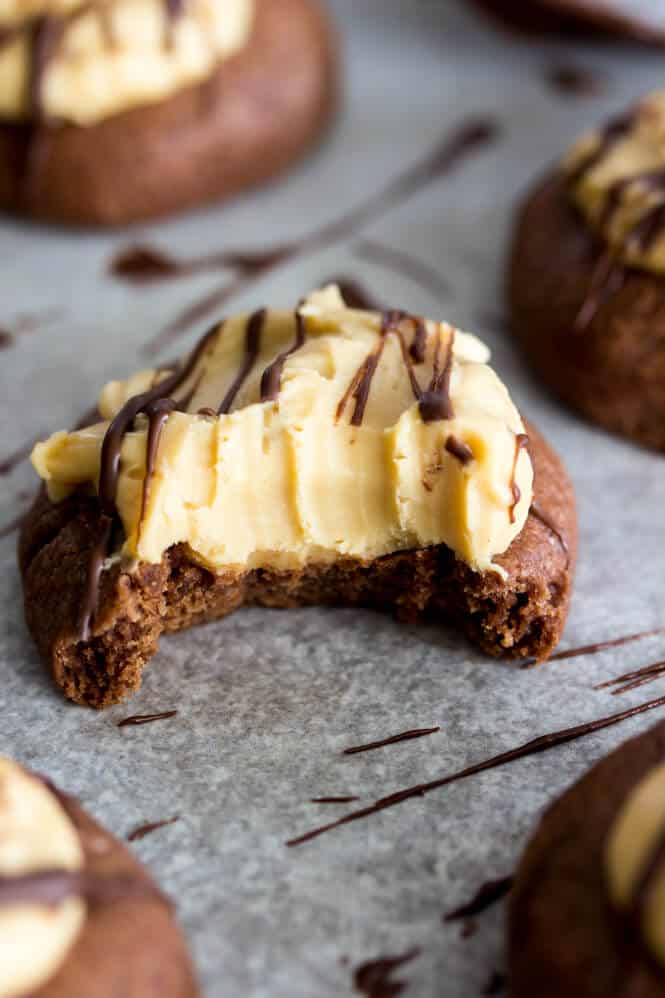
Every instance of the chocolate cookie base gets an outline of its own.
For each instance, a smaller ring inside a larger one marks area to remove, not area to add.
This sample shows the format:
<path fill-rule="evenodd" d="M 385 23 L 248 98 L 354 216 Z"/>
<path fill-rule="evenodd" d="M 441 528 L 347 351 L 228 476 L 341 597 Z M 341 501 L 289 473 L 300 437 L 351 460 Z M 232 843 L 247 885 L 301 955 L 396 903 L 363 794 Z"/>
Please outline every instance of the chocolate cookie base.
<path fill-rule="evenodd" d="M 665 452 L 665 279 L 641 270 L 626 270 L 623 287 L 603 300 L 587 328 L 575 332 L 574 321 L 588 296 L 595 267 L 602 249 L 570 202 L 562 175 L 557 172 L 538 185 L 519 213 L 510 260 L 507 291 L 513 331 L 534 370 L 559 397 L 596 424 L 648 446 Z"/>
<path fill-rule="evenodd" d="M 604 873 L 604 850 L 610 827 L 628 793 L 650 768 L 665 760 L 665 721 L 645 733 L 625 743 L 596 766 L 547 810 L 519 866 L 508 912 L 511 995 L 515 998 L 559 998 L 563 995 L 590 998 L 660 998 L 665 992 L 665 971 L 652 960 L 633 928 L 610 907 Z"/>
<path fill-rule="evenodd" d="M 644 43 L 665 45 L 665 31 L 659 31 L 638 18 L 613 12 L 592 0 L 517 0 L 472 0 L 475 4 L 491 14 L 495 20 L 523 32 L 539 34 L 574 35 L 600 34 L 609 37 L 621 37 Z"/>
<path fill-rule="evenodd" d="M 96 822 L 80 806 L 75 798 L 58 793 L 59 800 L 78 830 L 84 852 L 86 870 L 95 875 L 125 878 L 145 887 L 145 893 L 134 893 L 114 899 L 90 901 L 83 929 L 56 974 L 32 994 L 28 998 L 167 998 L 196 998 L 199 992 L 185 943 L 168 902 L 158 891 L 151 877 L 127 849 Z"/>
<path fill-rule="evenodd" d="M 539 510 L 555 529 L 533 514 L 506 553 L 495 559 L 509 573 L 505 582 L 495 573 L 478 574 L 458 560 L 445 545 L 396 553 L 370 562 L 343 558 L 331 564 L 314 564 L 300 571 L 257 570 L 214 574 L 193 562 L 182 544 L 167 551 L 159 565 L 141 563 L 132 570 L 117 565 L 102 574 L 99 603 L 91 640 L 78 640 L 79 619 L 86 586 L 88 560 L 98 526 L 97 498 L 75 497 L 54 505 L 41 493 L 22 527 L 19 546 L 27 624 L 55 680 L 68 698 L 100 708 L 123 700 L 140 686 L 142 669 L 157 649 L 160 635 L 223 617 L 243 605 L 287 607 L 321 604 L 354 605 L 391 609 L 402 620 L 430 619 L 457 626 L 490 655 L 545 659 L 557 644 L 565 622 L 571 591 L 577 544 L 576 516 L 572 487 L 559 459 L 535 430 L 530 430 L 530 449 L 536 475 L 535 493 Z"/>
<path fill-rule="evenodd" d="M 164 215 L 225 198 L 276 175 L 304 153 L 328 121 L 336 98 L 336 60 L 333 34 L 317 0 L 256 0 L 255 22 L 250 40 L 240 52 L 221 64 L 212 77 L 159 103 L 124 111 L 91 126 L 0 124 L 0 209 L 38 219 L 74 224 L 113 226 Z"/>

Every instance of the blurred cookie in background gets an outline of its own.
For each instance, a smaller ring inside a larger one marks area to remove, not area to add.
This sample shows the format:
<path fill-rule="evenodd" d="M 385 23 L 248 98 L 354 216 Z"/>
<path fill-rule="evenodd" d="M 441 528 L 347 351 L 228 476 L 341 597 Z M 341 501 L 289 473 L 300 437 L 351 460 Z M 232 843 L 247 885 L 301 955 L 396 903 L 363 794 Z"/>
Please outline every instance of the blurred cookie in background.
<path fill-rule="evenodd" d="M 302 155 L 320 133 L 334 107 L 336 92 L 335 35 L 317 0 L 7 0 L 0 7 L 0 209 L 38 219 L 77 224 L 116 225 L 172 213 L 226 197 L 272 177 Z"/>

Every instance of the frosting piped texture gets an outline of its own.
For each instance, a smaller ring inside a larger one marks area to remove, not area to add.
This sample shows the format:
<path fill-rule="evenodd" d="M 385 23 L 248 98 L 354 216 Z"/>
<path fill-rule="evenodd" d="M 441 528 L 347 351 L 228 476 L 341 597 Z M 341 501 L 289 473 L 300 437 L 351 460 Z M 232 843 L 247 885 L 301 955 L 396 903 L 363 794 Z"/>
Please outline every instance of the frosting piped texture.
<path fill-rule="evenodd" d="M 571 198 L 593 231 L 601 238 L 618 261 L 659 273 L 665 273 L 665 91 L 658 91 L 643 99 L 628 113 L 612 120 L 605 128 L 584 136 L 567 155 L 563 165 L 568 181 Z"/>
<path fill-rule="evenodd" d="M 615 906 L 625 912 L 632 913 L 651 953 L 661 964 L 665 965 L 665 763 L 649 771 L 628 796 L 611 829 L 606 848 L 606 871 L 610 896 Z"/>
<path fill-rule="evenodd" d="M 77 831 L 52 792 L 43 784 L 9 759 L 0 757 L 0 879 L 21 877 L 46 871 L 80 871 L 83 866 L 83 854 Z M 38 988 L 57 971 L 82 928 L 86 910 L 85 901 L 76 897 L 70 897 L 53 906 L 25 901 L 0 904 L 0 998 L 18 998 Z"/>
<path fill-rule="evenodd" d="M 127 109 L 165 99 L 183 88 L 207 78 L 219 63 L 243 47 L 251 34 L 254 10 L 254 0 L 95 0 L 85 3 L 75 0 L 0 0 L 0 118 L 14 120 L 37 118 L 88 125 Z"/>
<path fill-rule="evenodd" d="M 475 570 L 501 570 L 492 559 L 507 549 L 524 525 L 531 502 L 533 472 L 522 421 L 503 384 L 487 363 L 489 352 L 479 340 L 450 326 L 393 312 L 380 313 L 347 309 L 336 286 L 312 294 L 295 312 L 264 310 L 225 321 L 206 336 L 181 373 L 146 371 L 106 386 L 98 404 L 105 421 L 77 432 L 57 433 L 34 449 L 33 462 L 55 502 L 83 486 L 99 492 L 104 511 L 113 506 L 125 529 L 121 556 L 155 564 L 172 544 L 185 543 L 196 560 L 215 571 L 272 567 L 296 568 L 341 557 L 371 559 L 400 550 L 444 543 Z M 145 404 L 144 391 L 159 397 L 162 382 L 169 397 Z M 112 456 L 114 446 L 121 456 L 116 480 Z"/>

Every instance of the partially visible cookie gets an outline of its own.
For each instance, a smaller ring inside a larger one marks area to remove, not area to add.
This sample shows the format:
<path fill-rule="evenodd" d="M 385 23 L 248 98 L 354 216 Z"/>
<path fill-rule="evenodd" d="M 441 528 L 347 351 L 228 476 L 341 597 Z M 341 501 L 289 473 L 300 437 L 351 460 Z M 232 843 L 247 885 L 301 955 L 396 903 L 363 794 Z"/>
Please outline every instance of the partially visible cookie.
<path fill-rule="evenodd" d="M 665 181 L 665 94 L 655 93 L 605 127 L 584 137 L 560 164 L 531 192 L 518 215 L 510 260 L 507 290 L 512 328 L 534 370 L 557 395 L 595 423 L 657 450 L 665 451 Z"/>
<path fill-rule="evenodd" d="M 648 0 L 473 0 L 476 4 L 489 12 L 493 17 L 522 31 L 549 34 L 589 34 L 596 33 L 606 36 L 624 37 L 635 41 L 661 44 L 665 43 L 665 17 L 659 5 Z"/>
<path fill-rule="evenodd" d="M 553 804 L 545 814 L 519 866 L 510 901 L 509 940 L 511 994 L 516 998 L 561 998 L 562 994 L 583 998 L 661 998 L 665 991 L 665 721 L 626 743 L 603 760 Z"/>
<path fill-rule="evenodd" d="M 56 681 L 69 698 L 101 708 L 124 698 L 139 686 L 143 667 L 156 650 L 161 634 L 225 616 L 244 604 L 284 607 L 323 603 L 385 607 L 404 620 L 432 619 L 457 626 L 491 655 L 548 657 L 562 633 L 571 594 L 577 539 L 574 496 L 563 465 L 536 429 L 523 423 L 503 384 L 487 363 L 489 352 L 475 337 L 444 324 L 397 311 L 377 312 L 348 309 L 335 286 L 313 293 L 294 311 L 260 309 L 213 327 L 182 365 L 171 372 L 146 371 L 107 386 L 99 400 L 103 422 L 72 433 L 57 433 L 34 450 L 33 462 L 47 486 L 23 524 L 20 545 L 26 621 Z"/>
<path fill-rule="evenodd" d="M 128 850 L 94 821 L 75 800 L 7 758 L 0 760 L 0 998 L 195 998 L 199 993 L 185 943 L 176 923 L 171 904 Z"/>
<path fill-rule="evenodd" d="M 336 47 L 332 28 L 317 0 L 229 0 L 223 4 L 197 0 L 186 4 L 165 0 L 111 0 L 94 6 L 73 0 L 65 13 L 54 0 L 36 0 L 37 16 L 5 25 L 0 16 L 0 79 L 14 81 L 0 93 L 0 208 L 9 212 L 69 224 L 120 225 L 219 201 L 275 175 L 301 156 L 328 123 L 337 94 Z"/>

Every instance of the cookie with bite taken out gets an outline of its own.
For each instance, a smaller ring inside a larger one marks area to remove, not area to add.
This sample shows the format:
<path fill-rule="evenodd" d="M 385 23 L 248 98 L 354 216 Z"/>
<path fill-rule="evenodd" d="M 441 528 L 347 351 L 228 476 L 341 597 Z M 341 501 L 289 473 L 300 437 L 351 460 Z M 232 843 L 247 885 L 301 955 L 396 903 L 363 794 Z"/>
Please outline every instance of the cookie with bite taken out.
<path fill-rule="evenodd" d="M 57 433 L 34 449 L 32 462 L 46 485 L 21 528 L 20 550 L 27 623 L 58 685 L 70 699 L 100 707 L 122 700 L 139 686 L 143 667 L 156 650 L 161 634 L 225 616 L 244 604 L 284 607 L 324 603 L 384 607 L 406 621 L 429 619 L 457 626 L 490 655 L 547 657 L 558 641 L 567 615 L 576 555 L 576 518 L 572 489 L 562 464 L 536 429 L 524 423 L 502 382 L 488 364 L 489 351 L 477 338 L 447 325 L 397 311 L 374 312 L 348 308 L 335 286 L 312 294 L 294 310 L 260 309 L 213 326 L 186 360 L 170 371 L 148 370 L 106 386 L 99 399 L 100 421 L 79 431 Z"/>

